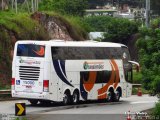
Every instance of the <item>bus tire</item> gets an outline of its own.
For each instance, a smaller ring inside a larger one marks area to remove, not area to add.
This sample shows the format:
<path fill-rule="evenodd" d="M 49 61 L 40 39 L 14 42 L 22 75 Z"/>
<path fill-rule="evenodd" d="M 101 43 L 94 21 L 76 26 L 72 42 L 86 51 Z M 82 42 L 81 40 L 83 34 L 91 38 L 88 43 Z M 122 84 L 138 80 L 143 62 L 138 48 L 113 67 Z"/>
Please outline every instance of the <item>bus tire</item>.
<path fill-rule="evenodd" d="M 110 90 L 107 95 L 107 102 L 111 102 L 112 100 L 112 92 Z"/>
<path fill-rule="evenodd" d="M 30 105 L 37 105 L 38 101 L 39 100 L 35 100 L 31 99 L 28 101 L 32 104 Z"/>
<path fill-rule="evenodd" d="M 70 94 L 67 92 L 65 92 L 63 98 L 63 104 L 66 105 L 70 104 L 71 98 Z"/>
<path fill-rule="evenodd" d="M 113 102 L 114 98 L 114 91 L 112 87 L 108 92 L 107 97 L 107 101 L 109 102 Z"/>
<path fill-rule="evenodd" d="M 114 92 L 114 102 L 119 102 L 121 94 L 119 90 L 116 90 L 115 94 Z"/>
<path fill-rule="evenodd" d="M 79 102 L 79 92 L 78 91 L 74 91 L 72 97 L 72 103 L 74 104 L 78 104 Z"/>

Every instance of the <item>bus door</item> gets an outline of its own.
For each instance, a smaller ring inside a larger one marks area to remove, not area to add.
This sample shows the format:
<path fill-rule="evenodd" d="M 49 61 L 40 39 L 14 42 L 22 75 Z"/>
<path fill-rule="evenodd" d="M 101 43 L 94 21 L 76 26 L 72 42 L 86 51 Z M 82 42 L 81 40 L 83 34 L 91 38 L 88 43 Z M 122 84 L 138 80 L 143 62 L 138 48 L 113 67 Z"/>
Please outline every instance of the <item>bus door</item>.
<path fill-rule="evenodd" d="M 126 96 L 128 97 L 132 95 L 132 84 L 131 84 L 133 81 L 133 75 L 132 66 L 133 65 L 129 64 L 127 69 L 125 69 L 125 73 L 126 85 Z"/>
<path fill-rule="evenodd" d="M 132 75 L 133 77 L 132 72 L 132 64 L 129 62 L 131 58 L 130 57 L 129 51 L 127 47 L 122 47 L 122 55 L 123 65 L 124 71 L 125 81 L 127 81 L 123 84 L 126 84 L 123 86 L 126 86 L 126 97 L 127 97 L 131 96 L 132 90 L 132 84 L 131 86 L 132 80 Z"/>

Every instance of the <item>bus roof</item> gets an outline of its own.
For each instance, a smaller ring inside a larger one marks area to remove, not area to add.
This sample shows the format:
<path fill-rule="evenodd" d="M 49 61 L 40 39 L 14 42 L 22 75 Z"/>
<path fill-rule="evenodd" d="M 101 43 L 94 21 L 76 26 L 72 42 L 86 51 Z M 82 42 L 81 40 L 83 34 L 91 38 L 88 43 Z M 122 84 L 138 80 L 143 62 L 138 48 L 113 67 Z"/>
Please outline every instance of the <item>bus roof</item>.
<path fill-rule="evenodd" d="M 99 42 L 90 40 L 88 41 L 70 41 L 58 40 L 42 41 L 26 40 L 20 40 L 22 41 L 17 41 L 17 44 L 38 44 L 42 45 L 55 46 L 68 46 L 81 47 L 79 46 L 84 47 L 128 47 L 122 44 L 109 42 Z"/>

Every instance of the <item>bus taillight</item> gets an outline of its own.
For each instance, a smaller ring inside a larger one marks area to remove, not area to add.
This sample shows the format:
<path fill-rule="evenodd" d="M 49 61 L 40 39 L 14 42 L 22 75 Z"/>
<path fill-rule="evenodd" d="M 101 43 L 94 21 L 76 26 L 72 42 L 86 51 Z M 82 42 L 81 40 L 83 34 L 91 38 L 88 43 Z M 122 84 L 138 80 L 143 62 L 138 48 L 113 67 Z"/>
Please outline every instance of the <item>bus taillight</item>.
<path fill-rule="evenodd" d="M 43 80 L 43 91 L 45 92 L 49 92 L 49 80 Z"/>
<path fill-rule="evenodd" d="M 13 91 L 15 88 L 15 78 L 12 78 L 11 82 L 12 88 Z"/>

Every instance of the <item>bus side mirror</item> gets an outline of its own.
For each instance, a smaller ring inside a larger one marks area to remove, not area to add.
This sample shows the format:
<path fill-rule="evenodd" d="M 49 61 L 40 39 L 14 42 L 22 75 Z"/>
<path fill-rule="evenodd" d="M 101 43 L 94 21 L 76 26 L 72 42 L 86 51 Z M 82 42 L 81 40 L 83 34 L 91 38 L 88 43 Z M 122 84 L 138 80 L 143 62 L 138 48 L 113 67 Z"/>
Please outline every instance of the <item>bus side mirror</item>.
<path fill-rule="evenodd" d="M 127 61 L 130 63 L 135 66 L 136 72 L 139 72 L 140 70 L 140 66 L 138 62 L 132 61 Z"/>

